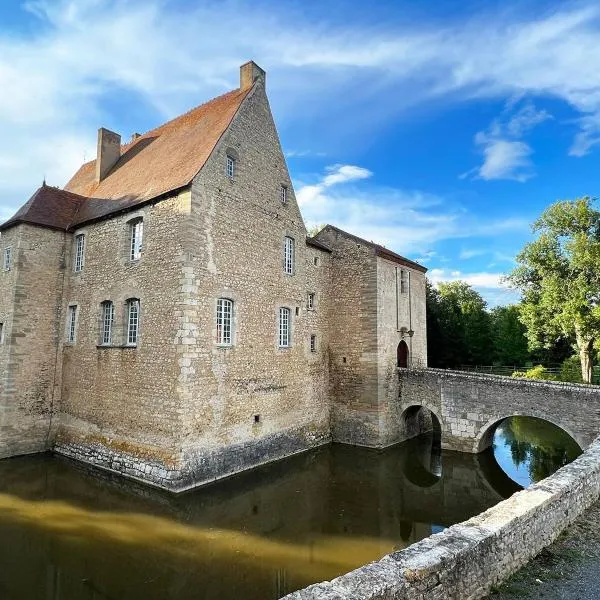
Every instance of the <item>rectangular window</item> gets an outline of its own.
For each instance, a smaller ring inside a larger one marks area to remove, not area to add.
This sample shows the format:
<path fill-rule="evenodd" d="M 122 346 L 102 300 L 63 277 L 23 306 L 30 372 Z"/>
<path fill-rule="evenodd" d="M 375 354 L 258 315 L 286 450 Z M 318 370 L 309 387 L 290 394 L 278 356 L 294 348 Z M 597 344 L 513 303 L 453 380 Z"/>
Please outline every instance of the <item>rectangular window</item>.
<path fill-rule="evenodd" d="M 281 184 L 280 193 L 281 204 L 286 204 L 287 202 L 287 194 L 288 190 L 287 186 Z"/>
<path fill-rule="evenodd" d="M 217 301 L 217 334 L 216 343 L 220 345 L 231 345 L 232 343 L 233 306 L 233 301 L 225 298 L 219 298 Z"/>
<path fill-rule="evenodd" d="M 400 274 L 400 294 L 404 294 L 408 293 L 408 275 L 407 271 L 401 269 Z"/>
<path fill-rule="evenodd" d="M 67 343 L 75 343 L 76 330 L 77 310 L 77 305 L 69 305 L 68 308 L 67 336 Z"/>
<path fill-rule="evenodd" d="M 307 309 L 309 310 L 313 310 L 315 305 L 315 294 L 313 293 L 308 293 L 307 300 Z"/>
<path fill-rule="evenodd" d="M 112 334 L 114 319 L 114 304 L 110 301 L 106 301 L 102 303 L 102 306 L 101 339 L 100 338 L 101 345 L 112 345 Z"/>
<path fill-rule="evenodd" d="M 226 157 L 226 173 L 229 178 L 233 178 L 234 177 L 235 167 L 235 160 L 232 156 L 228 155 Z"/>
<path fill-rule="evenodd" d="M 127 346 L 136 346 L 139 338 L 139 325 L 140 321 L 139 317 L 140 307 L 139 299 L 131 299 L 127 301 Z"/>
<path fill-rule="evenodd" d="M 139 219 L 134 222 L 130 223 L 130 260 L 139 260 L 141 256 L 142 247 L 143 239 L 143 220 Z"/>
<path fill-rule="evenodd" d="M 0 344 L 3 344 L 4 342 L 4 323 L 0 322 Z"/>
<path fill-rule="evenodd" d="M 313 354 L 314 353 L 317 351 L 317 336 L 314 334 L 313 333 L 310 337 L 310 350 Z"/>
<path fill-rule="evenodd" d="M 294 272 L 294 265 L 295 243 L 293 238 L 286 236 L 284 239 L 284 273 L 292 275 Z"/>
<path fill-rule="evenodd" d="M 85 238 L 84 234 L 80 234 L 75 237 L 75 247 L 74 270 L 76 272 L 82 271 L 84 264 L 84 256 Z"/>
<path fill-rule="evenodd" d="M 9 271 L 11 269 L 12 261 L 12 248 L 10 247 L 6 247 L 4 251 L 4 258 L 3 262 L 4 268 L 5 271 Z"/>
<path fill-rule="evenodd" d="M 284 348 L 290 347 L 290 334 L 291 316 L 291 312 L 289 308 L 280 307 L 279 312 L 279 338 L 278 343 L 279 347 Z"/>

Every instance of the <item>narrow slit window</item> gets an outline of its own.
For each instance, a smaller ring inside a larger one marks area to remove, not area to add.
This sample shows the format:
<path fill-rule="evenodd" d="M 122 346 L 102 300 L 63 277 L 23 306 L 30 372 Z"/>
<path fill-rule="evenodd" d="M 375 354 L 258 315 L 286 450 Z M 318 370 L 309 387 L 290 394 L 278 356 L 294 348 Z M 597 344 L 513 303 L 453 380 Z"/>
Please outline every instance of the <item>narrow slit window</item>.
<path fill-rule="evenodd" d="M 4 258 L 3 262 L 4 270 L 8 272 L 11 268 L 12 264 L 12 248 L 10 247 L 6 247 L 4 251 Z"/>
<path fill-rule="evenodd" d="M 310 350 L 313 354 L 314 353 L 317 351 L 317 336 L 314 334 L 313 333 L 310 337 Z"/>
<path fill-rule="evenodd" d="M 233 301 L 229 299 L 219 298 L 217 301 L 217 314 L 216 318 L 217 332 L 216 343 L 219 345 L 232 345 L 233 315 Z"/>
<path fill-rule="evenodd" d="M 281 307 L 279 310 L 279 338 L 278 343 L 279 347 L 284 348 L 290 347 L 290 340 L 291 342 L 290 334 L 291 316 L 291 312 L 289 308 Z"/>
<path fill-rule="evenodd" d="M 4 323 L 2 322 L 0 322 L 0 344 L 3 344 L 4 342 Z"/>
<path fill-rule="evenodd" d="M 138 260 L 141 258 L 143 239 L 143 219 L 139 219 L 130 223 L 130 261 Z"/>
<path fill-rule="evenodd" d="M 401 269 L 400 274 L 400 294 L 404 294 L 408 293 L 408 275 L 407 271 Z"/>
<path fill-rule="evenodd" d="M 80 234 L 75 236 L 75 247 L 74 270 L 75 272 L 79 272 L 83 270 L 84 262 L 85 240 L 84 234 Z"/>
<path fill-rule="evenodd" d="M 307 300 L 307 309 L 310 310 L 314 310 L 315 304 L 315 294 L 313 293 L 308 293 Z"/>
<path fill-rule="evenodd" d="M 70 305 L 68 308 L 67 338 L 67 343 L 74 343 L 76 336 L 77 305 Z"/>
<path fill-rule="evenodd" d="M 114 304 L 110 301 L 106 301 L 102 303 L 102 312 L 101 335 L 101 345 L 112 345 L 112 341 L 114 318 Z"/>
<path fill-rule="evenodd" d="M 288 196 L 288 189 L 286 185 L 281 185 L 280 190 L 280 199 L 282 204 L 287 204 Z"/>
<path fill-rule="evenodd" d="M 295 243 L 293 238 L 286 236 L 284 239 L 284 271 L 286 274 L 293 275 L 294 273 L 295 247 Z"/>
<path fill-rule="evenodd" d="M 140 320 L 140 303 L 139 299 L 129 299 L 126 304 L 127 324 L 127 346 L 137 346 L 139 338 Z"/>
<path fill-rule="evenodd" d="M 231 155 L 227 155 L 226 158 L 226 173 L 229 178 L 233 178 L 235 173 L 235 160 Z"/>

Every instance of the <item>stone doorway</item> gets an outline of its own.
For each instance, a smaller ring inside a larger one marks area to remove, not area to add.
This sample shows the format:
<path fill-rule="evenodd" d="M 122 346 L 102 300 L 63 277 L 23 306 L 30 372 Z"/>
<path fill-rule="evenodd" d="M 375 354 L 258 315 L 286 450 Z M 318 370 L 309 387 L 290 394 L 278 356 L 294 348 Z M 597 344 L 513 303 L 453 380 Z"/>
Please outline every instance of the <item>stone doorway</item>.
<path fill-rule="evenodd" d="M 408 346 L 404 340 L 401 340 L 397 348 L 397 366 L 401 368 L 408 368 L 409 356 L 409 351 Z"/>

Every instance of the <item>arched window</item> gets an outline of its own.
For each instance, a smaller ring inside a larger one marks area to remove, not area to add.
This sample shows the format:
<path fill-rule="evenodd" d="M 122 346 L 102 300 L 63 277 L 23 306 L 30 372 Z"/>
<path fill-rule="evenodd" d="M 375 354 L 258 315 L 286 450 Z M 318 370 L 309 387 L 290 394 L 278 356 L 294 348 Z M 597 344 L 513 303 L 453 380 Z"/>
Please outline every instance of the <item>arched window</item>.
<path fill-rule="evenodd" d="M 232 345 L 233 339 L 233 312 L 234 304 L 232 300 L 225 298 L 219 298 L 217 301 L 216 328 L 216 343 L 219 345 Z"/>
<path fill-rule="evenodd" d="M 127 320 L 126 327 L 127 334 L 126 341 L 126 345 L 131 346 L 137 346 L 139 338 L 140 324 L 140 303 L 139 299 L 131 298 L 126 301 L 126 316 Z"/>
<path fill-rule="evenodd" d="M 112 301 L 104 301 L 101 305 L 101 321 L 100 344 L 103 345 L 112 345 L 112 341 L 114 318 L 114 305 Z"/>
<path fill-rule="evenodd" d="M 281 307 L 279 310 L 279 327 L 278 344 L 280 348 L 286 348 L 291 346 L 291 310 L 286 307 Z"/>
<path fill-rule="evenodd" d="M 137 218 L 128 222 L 129 230 L 129 260 L 133 261 L 138 260 L 141 258 L 143 239 L 143 218 Z"/>

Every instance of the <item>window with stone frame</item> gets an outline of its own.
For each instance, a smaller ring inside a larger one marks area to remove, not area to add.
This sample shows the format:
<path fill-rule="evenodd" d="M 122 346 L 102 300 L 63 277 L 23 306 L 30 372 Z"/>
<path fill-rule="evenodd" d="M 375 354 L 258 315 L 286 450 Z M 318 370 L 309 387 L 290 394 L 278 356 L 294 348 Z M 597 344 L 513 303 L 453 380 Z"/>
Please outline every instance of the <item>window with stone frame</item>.
<path fill-rule="evenodd" d="M 126 301 L 126 346 L 137 346 L 139 340 L 140 328 L 140 300 L 135 298 L 131 298 Z"/>
<path fill-rule="evenodd" d="M 66 341 L 71 344 L 75 343 L 76 337 L 77 311 L 77 305 L 69 305 L 68 307 L 67 330 Z"/>
<path fill-rule="evenodd" d="M 75 240 L 74 259 L 73 268 L 75 272 L 82 272 L 84 265 L 85 241 L 85 234 L 79 234 L 75 236 Z"/>
<path fill-rule="evenodd" d="M 281 307 L 279 310 L 279 320 L 278 343 L 279 348 L 286 348 L 291 346 L 291 310 L 286 307 Z"/>
<path fill-rule="evenodd" d="M 309 292 L 307 295 L 307 309 L 310 310 L 314 310 L 315 306 L 315 293 Z"/>
<path fill-rule="evenodd" d="M 225 298 L 219 298 L 217 301 L 216 324 L 216 345 L 229 346 L 233 344 L 233 318 L 234 304 L 232 300 Z"/>
<path fill-rule="evenodd" d="M 284 246 L 283 261 L 284 273 L 291 275 L 295 274 L 294 273 L 295 251 L 295 241 L 292 237 L 286 236 L 284 239 Z"/>
<path fill-rule="evenodd" d="M 317 337 L 315 334 L 311 334 L 310 339 L 310 350 L 313 354 L 314 353 L 317 351 Z"/>
<path fill-rule="evenodd" d="M 402 269 L 400 272 L 400 294 L 404 294 L 408 293 L 408 273 L 407 271 Z"/>
<path fill-rule="evenodd" d="M 229 178 L 233 178 L 235 174 L 235 165 L 236 161 L 234 157 L 230 154 L 226 154 L 226 174 Z"/>
<path fill-rule="evenodd" d="M 280 187 L 280 199 L 282 204 L 287 204 L 288 196 L 288 188 L 287 186 L 282 184 Z"/>
<path fill-rule="evenodd" d="M 137 218 L 129 222 L 129 260 L 134 261 L 139 260 L 141 257 L 143 246 L 144 223 L 142 218 Z"/>
<path fill-rule="evenodd" d="M 3 262 L 3 267 L 5 271 L 10 271 L 12 264 L 12 247 L 9 246 L 4 249 Z"/>
<path fill-rule="evenodd" d="M 100 345 L 105 345 L 107 346 L 112 345 L 113 341 L 114 313 L 114 305 L 112 301 L 104 301 L 101 305 L 101 322 Z"/>

